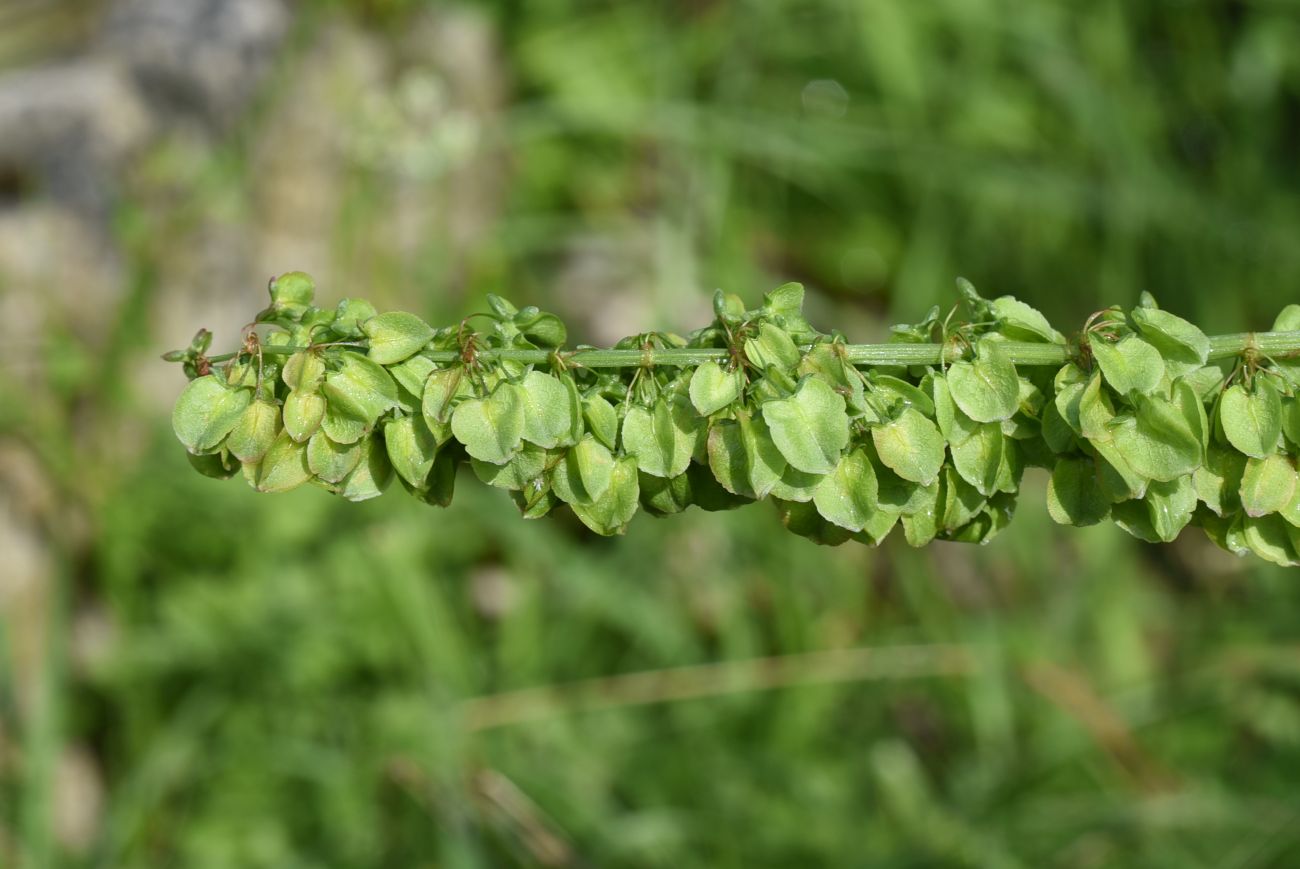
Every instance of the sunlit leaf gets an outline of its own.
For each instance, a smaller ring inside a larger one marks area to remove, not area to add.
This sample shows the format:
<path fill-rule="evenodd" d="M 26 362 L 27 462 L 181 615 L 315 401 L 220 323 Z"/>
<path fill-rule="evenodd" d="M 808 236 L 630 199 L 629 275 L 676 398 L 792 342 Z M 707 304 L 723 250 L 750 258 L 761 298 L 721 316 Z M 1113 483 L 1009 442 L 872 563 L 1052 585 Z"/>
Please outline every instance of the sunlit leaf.
<path fill-rule="evenodd" d="M 182 392 L 174 406 L 172 418 L 173 431 L 190 453 L 208 452 L 221 443 L 239 421 L 245 409 L 252 400 L 252 390 L 229 387 L 212 374 L 192 380 Z"/>
<path fill-rule="evenodd" d="M 958 361 L 947 368 L 947 382 L 954 402 L 970 418 L 979 422 L 997 422 L 1012 417 L 1018 408 L 1019 384 L 1015 368 L 1005 350 L 998 342 L 986 338 L 979 342 L 974 362 Z"/>
<path fill-rule="evenodd" d="M 803 380 L 794 394 L 786 398 L 762 403 L 762 414 L 776 446 L 789 465 L 805 473 L 824 474 L 835 468 L 849 440 L 849 428 L 844 399 L 822 380 L 810 377 Z"/>

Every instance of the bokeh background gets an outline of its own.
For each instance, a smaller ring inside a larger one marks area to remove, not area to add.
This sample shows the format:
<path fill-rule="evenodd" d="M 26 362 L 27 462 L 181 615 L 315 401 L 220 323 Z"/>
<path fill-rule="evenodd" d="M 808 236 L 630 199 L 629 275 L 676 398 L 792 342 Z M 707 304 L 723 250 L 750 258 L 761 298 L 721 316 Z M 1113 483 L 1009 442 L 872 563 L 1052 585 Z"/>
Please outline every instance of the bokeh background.
<path fill-rule="evenodd" d="M 1281 867 L 1300 863 L 1300 576 L 1221 553 L 1191 529 L 1172 546 L 1147 547 L 1108 527 L 1058 530 L 1045 515 L 1043 474 L 1030 472 L 1014 526 L 990 545 L 823 549 L 785 532 L 767 507 L 636 521 L 624 539 L 597 539 L 570 518 L 524 522 L 503 494 L 466 480 L 452 509 L 433 510 L 399 494 L 354 506 L 310 488 L 275 498 L 194 474 L 167 423 L 183 375 L 157 358 L 206 325 L 229 350 L 279 271 L 312 272 L 327 303 L 352 294 L 444 324 L 480 308 L 487 291 L 559 311 L 577 339 L 601 344 L 644 329 L 703 325 L 715 286 L 752 299 L 788 279 L 807 283 L 812 320 L 866 341 L 955 298 L 954 277 L 1032 302 L 1065 331 L 1108 303 L 1132 304 L 1143 289 L 1213 333 L 1263 327 L 1300 289 L 1300 4 L 1286 0 L 674 0 L 659 2 L 336 0 L 0 0 L 0 863 L 22 867 L 790 867 L 794 866 Z"/>

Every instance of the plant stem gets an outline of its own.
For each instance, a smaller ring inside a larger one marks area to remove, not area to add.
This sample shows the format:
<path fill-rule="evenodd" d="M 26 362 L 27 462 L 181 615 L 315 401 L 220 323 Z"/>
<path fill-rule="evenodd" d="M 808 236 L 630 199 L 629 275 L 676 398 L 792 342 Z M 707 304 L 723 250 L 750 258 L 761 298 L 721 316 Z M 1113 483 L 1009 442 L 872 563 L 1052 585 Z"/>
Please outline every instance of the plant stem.
<path fill-rule="evenodd" d="M 619 368 L 658 365 L 678 367 L 691 367 L 710 361 L 722 363 L 730 359 L 730 351 L 720 348 L 616 349 L 593 348 L 560 352 L 569 363 L 590 368 Z M 845 345 L 848 362 L 865 366 L 902 366 L 935 364 L 957 361 L 967 354 L 965 348 L 955 345 L 901 344 Z M 1300 352 L 1300 331 L 1285 332 L 1237 333 L 1211 337 L 1210 361 L 1238 356 L 1251 346 L 1264 354 L 1274 356 Z M 1071 358 L 1072 350 L 1067 345 L 1009 341 L 1002 343 L 1012 362 L 1018 366 L 1057 366 Z M 516 362 L 522 364 L 544 364 L 550 361 L 553 351 L 526 349 L 481 349 L 476 356 L 484 362 Z M 460 350 L 425 351 L 426 358 L 437 363 L 457 362 L 461 357 Z M 268 355 L 287 355 L 310 348 L 297 346 L 263 345 L 261 351 Z M 209 357 L 209 363 L 220 363 L 236 357 L 236 352 Z"/>

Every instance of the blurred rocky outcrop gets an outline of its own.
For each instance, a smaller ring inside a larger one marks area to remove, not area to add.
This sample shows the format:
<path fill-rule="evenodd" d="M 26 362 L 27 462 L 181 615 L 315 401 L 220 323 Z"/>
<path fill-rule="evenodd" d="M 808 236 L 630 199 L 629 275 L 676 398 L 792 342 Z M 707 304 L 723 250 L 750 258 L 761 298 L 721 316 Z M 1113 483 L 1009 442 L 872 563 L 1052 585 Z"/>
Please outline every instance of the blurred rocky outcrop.
<path fill-rule="evenodd" d="M 95 531 L 87 522 L 97 499 L 94 468 L 110 464 L 134 438 L 124 427 L 143 427 L 142 421 L 114 419 L 79 392 L 75 382 L 101 362 L 133 282 L 132 267 L 115 224 L 124 202 L 143 203 L 135 175 L 144 154 L 177 131 L 196 140 L 215 142 L 236 123 L 265 78 L 291 21 L 281 0 L 123 0 L 98 4 L 100 15 L 79 48 L 0 74 L 0 403 L 7 426 L 0 430 L 0 549 L 7 563 L 0 571 L 0 608 L 6 625 L 4 654 L 14 667 L 20 715 L 33 727 L 40 718 L 38 686 L 48 662 L 51 619 L 59 618 L 54 590 L 61 565 L 81 561 Z M 95 754 L 85 745 L 68 741 L 54 761 L 51 825 L 61 846 L 75 852 L 91 846 L 102 821 L 103 783 Z M 0 782 L 22 767 L 20 733 L 8 732 L 0 719 Z M 0 27 L 19 27 L 15 15 L 45 15 L 53 4 L 24 4 L 0 13 Z M 89 601 L 79 602 L 63 635 L 79 646 L 85 612 L 101 612 Z M 59 445 L 61 469 L 46 465 L 50 437 Z M 0 817 L 0 862 L 6 862 L 8 834 Z M 15 418 L 20 436 L 6 434 Z M 50 28 L 30 27 L 22 32 L 45 33 Z"/>
<path fill-rule="evenodd" d="M 0 600 L 20 681 L 39 677 L 59 564 L 83 564 L 94 545 L 97 512 L 110 509 L 118 485 L 140 461 L 151 431 L 177 394 L 180 374 L 156 357 L 205 325 L 227 346 L 263 300 L 268 276 L 293 268 L 313 272 L 328 298 L 363 293 L 382 305 L 418 309 L 430 286 L 463 287 L 505 200 L 507 171 L 503 148 L 490 148 L 507 91 L 491 19 L 473 6 L 436 6 L 407 16 L 400 30 L 375 29 L 338 7 L 299 25 L 288 0 L 86 0 L 74 17 L 52 14 L 53 4 L 21 1 L 15 14 L 0 1 L 0 31 L 22 14 L 53 16 L 20 32 L 61 34 L 47 53 L 28 45 L 16 62 L 0 41 L 0 550 L 14 554 L 0 577 Z M 94 838 L 103 793 L 95 756 L 85 745 L 68 745 L 58 763 L 55 828 L 63 845 L 75 851 Z M 112 617 L 91 594 L 69 613 L 73 644 L 90 658 L 111 653 Z M 106 401 L 96 370 L 122 352 L 128 360 L 114 399 Z M 0 784 L 22 761 L 3 762 L 18 746 L 0 719 Z M 6 831 L 0 814 L 0 862 L 5 862 Z M 32 697 L 30 686 L 18 685 L 19 698 Z M 305 38 L 288 41 L 295 26 Z"/>
<path fill-rule="evenodd" d="M 99 42 L 100 50 L 119 61 L 129 71 L 155 112 L 181 118 L 191 118 L 222 129 L 237 120 L 264 78 L 289 27 L 289 12 L 280 0 L 120 0 L 108 8 Z"/>

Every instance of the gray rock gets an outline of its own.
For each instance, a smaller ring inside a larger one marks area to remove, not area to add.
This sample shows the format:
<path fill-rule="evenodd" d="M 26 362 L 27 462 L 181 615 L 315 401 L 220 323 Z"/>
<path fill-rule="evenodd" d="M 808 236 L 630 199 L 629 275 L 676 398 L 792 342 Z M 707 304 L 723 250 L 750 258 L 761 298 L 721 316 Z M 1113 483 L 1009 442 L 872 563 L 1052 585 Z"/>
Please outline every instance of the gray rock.
<path fill-rule="evenodd" d="M 10 194 L 30 186 L 56 199 L 98 209 L 108 199 L 111 175 L 149 138 L 152 128 L 150 117 L 131 79 L 117 65 L 101 60 L 86 60 L 13 73 L 0 78 L 0 173 Z"/>
<path fill-rule="evenodd" d="M 270 67 L 289 26 L 290 16 L 281 0 L 122 0 L 112 5 L 105 18 L 100 41 L 102 51 L 123 61 L 157 110 L 197 118 L 221 128 L 233 122 L 255 93 L 258 84 Z"/>

